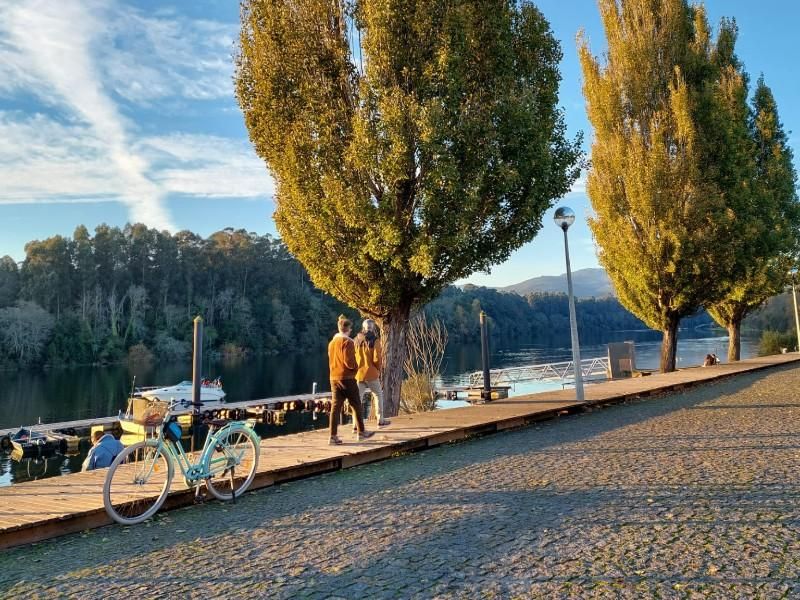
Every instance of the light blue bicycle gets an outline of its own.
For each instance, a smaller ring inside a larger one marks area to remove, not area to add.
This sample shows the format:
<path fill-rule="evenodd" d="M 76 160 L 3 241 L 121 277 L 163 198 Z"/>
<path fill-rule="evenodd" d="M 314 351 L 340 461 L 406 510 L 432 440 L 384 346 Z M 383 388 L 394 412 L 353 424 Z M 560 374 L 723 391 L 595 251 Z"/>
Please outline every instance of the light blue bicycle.
<path fill-rule="evenodd" d="M 162 409 L 158 416 L 163 420 L 156 428 L 158 435 L 127 447 L 115 459 L 109 468 L 104 484 L 103 495 L 105 509 L 116 522 L 126 525 L 140 523 L 155 514 L 164 502 L 169 492 L 174 474 L 174 464 L 178 465 L 188 488 L 196 488 L 204 482 L 209 493 L 220 500 L 234 500 L 246 490 L 252 482 L 257 468 L 260 440 L 255 431 L 244 422 L 215 419 L 203 421 L 210 428 L 202 449 L 194 455 L 185 452 L 180 442 L 181 432 L 179 424 L 169 419 L 176 402 L 169 403 L 161 402 Z"/>

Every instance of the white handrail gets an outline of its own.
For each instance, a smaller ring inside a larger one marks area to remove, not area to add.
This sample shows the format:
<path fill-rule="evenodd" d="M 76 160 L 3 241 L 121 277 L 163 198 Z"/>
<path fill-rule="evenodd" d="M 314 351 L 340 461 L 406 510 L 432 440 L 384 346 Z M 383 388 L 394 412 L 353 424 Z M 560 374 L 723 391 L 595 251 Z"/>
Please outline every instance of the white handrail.
<path fill-rule="evenodd" d="M 561 380 L 574 379 L 574 368 L 573 361 L 497 369 L 490 370 L 490 381 L 492 386 L 507 384 L 513 384 L 524 381 Z M 583 359 L 580 366 L 581 374 L 585 377 L 597 375 L 602 375 L 607 377 L 610 370 L 608 357 Z M 469 384 L 472 387 L 483 385 L 483 371 L 477 371 L 469 374 Z"/>

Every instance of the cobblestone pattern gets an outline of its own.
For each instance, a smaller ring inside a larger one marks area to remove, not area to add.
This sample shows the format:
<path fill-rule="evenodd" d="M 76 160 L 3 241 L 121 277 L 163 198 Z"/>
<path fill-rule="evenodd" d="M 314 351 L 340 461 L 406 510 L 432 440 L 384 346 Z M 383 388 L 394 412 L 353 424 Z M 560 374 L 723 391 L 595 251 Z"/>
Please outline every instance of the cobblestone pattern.
<path fill-rule="evenodd" d="M 603 409 L 582 415 L 250 493 L 235 505 L 212 503 L 162 514 L 152 522 L 133 527 L 112 526 L 5 552 L 0 555 L 0 597 L 51 598 L 625 598 L 800 598 L 800 519 L 798 487 L 800 427 L 800 368 L 787 368 L 737 378 L 684 393 Z"/>

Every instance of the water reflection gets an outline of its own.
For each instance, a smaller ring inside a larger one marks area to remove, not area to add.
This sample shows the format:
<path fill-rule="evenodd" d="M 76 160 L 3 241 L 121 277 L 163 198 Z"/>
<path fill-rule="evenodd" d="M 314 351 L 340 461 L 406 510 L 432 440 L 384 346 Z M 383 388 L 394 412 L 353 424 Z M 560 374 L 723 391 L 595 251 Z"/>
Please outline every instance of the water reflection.
<path fill-rule="evenodd" d="M 40 419 L 43 423 L 113 415 L 124 409 L 134 375 L 137 385 L 171 385 L 192 377 L 190 364 L 156 363 L 144 366 L 115 365 L 103 367 L 80 367 L 68 369 L 29 370 L 7 373 L 0 389 L 0 428 L 13 427 L 35 423 Z M 321 352 L 310 355 L 289 355 L 257 357 L 247 360 L 225 360 L 209 364 L 204 375 L 213 378 L 221 375 L 228 401 L 238 401 L 310 392 L 313 381 L 321 382 L 320 389 L 325 389 L 328 374 L 326 357 Z"/>
<path fill-rule="evenodd" d="M 34 481 L 36 480 L 80 471 L 84 459 L 88 450 L 88 444 L 83 445 L 80 453 L 70 456 L 66 456 L 58 453 L 47 456 L 33 457 L 17 460 L 10 454 L 0 453 L 0 486 L 9 485 L 14 482 Z"/>

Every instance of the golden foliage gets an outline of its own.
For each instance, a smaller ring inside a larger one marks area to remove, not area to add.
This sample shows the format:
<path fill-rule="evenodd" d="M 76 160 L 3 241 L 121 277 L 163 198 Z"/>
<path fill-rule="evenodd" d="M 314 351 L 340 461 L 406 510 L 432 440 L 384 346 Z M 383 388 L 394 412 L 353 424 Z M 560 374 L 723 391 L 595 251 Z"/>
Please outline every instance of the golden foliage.
<path fill-rule="evenodd" d="M 680 319 L 719 299 L 744 275 L 750 262 L 747 246 L 753 237 L 750 187 L 754 161 L 754 144 L 747 127 L 747 79 L 734 52 L 737 31 L 734 21 L 723 20 L 716 38 L 712 39 L 704 9 L 682 0 L 598 0 L 608 40 L 608 50 L 604 64 L 591 54 L 586 37 L 580 36 L 579 45 L 588 115 L 595 131 L 587 189 L 594 213 L 589 223 L 600 250 L 599 259 L 608 272 L 622 304 L 651 327 L 664 331 L 668 340 L 662 352 L 662 369 L 672 370 L 675 360 L 675 330 Z"/>

